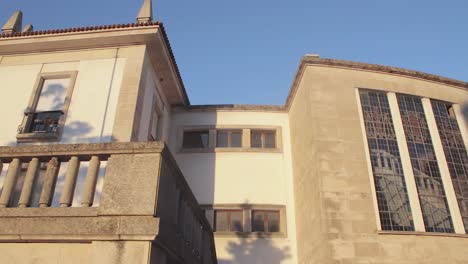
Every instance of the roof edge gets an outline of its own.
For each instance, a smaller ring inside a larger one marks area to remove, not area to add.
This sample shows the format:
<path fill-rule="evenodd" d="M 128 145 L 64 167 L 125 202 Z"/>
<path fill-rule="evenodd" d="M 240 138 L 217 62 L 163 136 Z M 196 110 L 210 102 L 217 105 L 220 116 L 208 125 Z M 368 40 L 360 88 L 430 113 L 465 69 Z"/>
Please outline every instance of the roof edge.
<path fill-rule="evenodd" d="M 414 78 L 457 87 L 468 90 L 468 82 L 463 81 L 432 74 L 422 72 L 403 68 L 374 64 L 335 59 L 327 58 L 320 58 L 316 56 L 309 56 L 305 55 L 301 60 L 286 100 L 284 108 L 289 110 L 298 88 L 299 82 L 306 66 L 311 65 L 317 65 L 321 66 L 352 69 L 397 75 Z"/>
<path fill-rule="evenodd" d="M 181 106 L 173 108 L 173 111 L 178 112 L 201 112 L 222 111 L 238 111 L 261 112 L 286 112 L 285 106 L 275 105 L 260 105 L 238 104 L 214 104 L 212 105 L 197 105 Z"/>

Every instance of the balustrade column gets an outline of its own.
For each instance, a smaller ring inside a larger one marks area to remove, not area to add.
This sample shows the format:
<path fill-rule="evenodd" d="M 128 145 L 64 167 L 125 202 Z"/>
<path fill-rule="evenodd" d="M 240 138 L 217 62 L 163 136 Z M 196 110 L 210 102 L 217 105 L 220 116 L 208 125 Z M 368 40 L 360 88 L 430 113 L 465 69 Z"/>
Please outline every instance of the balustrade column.
<path fill-rule="evenodd" d="M 40 166 L 40 162 L 38 158 L 33 158 L 29 163 L 24 182 L 20 198 L 18 203 L 19 207 L 27 207 L 31 204 L 30 203 L 32 192 Z"/>
<path fill-rule="evenodd" d="M 68 207 L 72 204 L 75 187 L 80 164 L 79 158 L 75 156 L 74 156 L 69 160 L 66 174 L 62 193 L 60 201 L 60 207 Z"/>
<path fill-rule="evenodd" d="M 55 188 L 57 177 L 59 171 L 60 165 L 60 163 L 58 159 L 54 157 L 49 162 L 47 167 L 46 174 L 39 202 L 39 207 L 46 207 L 50 206 L 52 201 L 53 195 Z"/>
<path fill-rule="evenodd" d="M 15 188 L 17 179 L 21 168 L 21 162 L 18 158 L 14 158 L 10 164 L 8 168 L 8 170 L 0 198 L 0 208 L 3 208 L 8 206 L 12 197 L 12 194 Z"/>
<path fill-rule="evenodd" d="M 84 188 L 82 196 L 82 201 L 81 203 L 82 207 L 88 207 L 92 206 L 95 194 L 96 189 L 96 185 L 99 173 L 100 165 L 100 161 L 98 156 L 93 156 L 90 161 L 88 171 L 84 185 Z"/>

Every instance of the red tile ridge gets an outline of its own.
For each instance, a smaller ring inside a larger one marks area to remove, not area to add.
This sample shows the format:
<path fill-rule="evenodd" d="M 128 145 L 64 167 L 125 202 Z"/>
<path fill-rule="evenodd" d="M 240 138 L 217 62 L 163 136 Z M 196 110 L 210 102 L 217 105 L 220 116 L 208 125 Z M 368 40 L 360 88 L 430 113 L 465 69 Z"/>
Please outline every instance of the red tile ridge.
<path fill-rule="evenodd" d="M 78 27 L 59 29 L 53 29 L 36 31 L 26 32 L 16 32 L 8 34 L 0 34 L 0 38 L 11 38 L 29 36 L 59 34 L 75 32 L 84 32 L 102 30 L 128 28 L 144 27 L 148 26 L 161 25 L 163 24 L 159 21 L 152 21 L 154 22 L 140 23 L 114 24 L 108 25 L 87 26 L 83 27 Z"/>

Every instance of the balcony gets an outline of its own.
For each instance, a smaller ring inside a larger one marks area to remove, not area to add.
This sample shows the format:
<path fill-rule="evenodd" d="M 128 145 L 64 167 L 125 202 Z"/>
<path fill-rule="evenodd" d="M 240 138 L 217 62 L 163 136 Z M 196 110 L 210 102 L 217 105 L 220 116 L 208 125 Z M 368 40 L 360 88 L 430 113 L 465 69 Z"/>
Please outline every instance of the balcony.
<path fill-rule="evenodd" d="M 160 141 L 150 143 L 118 143 L 0 147 L 0 169 L 3 173 L 0 179 L 0 213 L 0 247 L 5 243 L 82 243 L 140 241 L 149 242 L 151 263 L 161 263 L 156 259 L 163 258 L 169 263 L 217 263 L 212 230 L 169 150 Z M 129 263 L 123 259 L 117 260 L 110 258 L 108 263 Z"/>

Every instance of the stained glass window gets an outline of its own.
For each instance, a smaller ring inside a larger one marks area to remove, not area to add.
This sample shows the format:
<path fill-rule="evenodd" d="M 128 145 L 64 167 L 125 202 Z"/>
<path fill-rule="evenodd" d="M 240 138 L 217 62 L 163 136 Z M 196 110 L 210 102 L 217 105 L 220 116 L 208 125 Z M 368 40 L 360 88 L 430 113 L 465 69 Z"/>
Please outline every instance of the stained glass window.
<path fill-rule="evenodd" d="M 398 103 L 410 156 L 422 211 L 423 218 L 427 232 L 440 232 L 453 233 L 454 230 L 447 202 L 446 196 L 432 142 L 421 99 L 417 97 L 401 94 L 397 94 Z"/>
<path fill-rule="evenodd" d="M 468 157 L 457 121 L 453 112 L 452 105 L 441 101 L 431 100 L 433 110 L 444 151 L 447 163 L 458 203 L 466 232 L 468 232 Z"/>
<path fill-rule="evenodd" d="M 373 91 L 361 90 L 360 95 L 368 144 L 371 160 L 382 230 L 403 231 L 414 231 L 414 226 L 406 185 L 403 174 L 401 160 L 389 105 L 386 93 Z"/>

